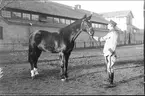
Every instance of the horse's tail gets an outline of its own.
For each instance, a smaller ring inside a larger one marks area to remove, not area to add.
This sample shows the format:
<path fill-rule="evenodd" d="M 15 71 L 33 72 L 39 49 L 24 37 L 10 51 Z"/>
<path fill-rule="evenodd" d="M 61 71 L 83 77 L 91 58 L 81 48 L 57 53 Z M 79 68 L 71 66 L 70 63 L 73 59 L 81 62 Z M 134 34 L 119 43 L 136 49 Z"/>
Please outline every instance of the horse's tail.
<path fill-rule="evenodd" d="M 28 62 L 30 62 L 30 56 L 31 50 L 30 52 L 31 48 L 29 44 L 28 53 Z"/>
<path fill-rule="evenodd" d="M 37 32 L 33 32 L 30 36 L 29 38 L 29 42 L 28 55 L 28 60 L 30 63 L 30 55 L 31 55 L 33 51 L 41 41 L 42 39 L 42 33 L 39 31 L 35 31 Z"/>
<path fill-rule="evenodd" d="M 28 52 L 28 62 L 30 62 L 30 55 L 31 55 L 33 50 L 33 46 L 34 44 L 33 43 L 35 42 L 32 42 L 34 38 L 33 35 L 34 37 L 33 33 L 34 34 L 33 32 L 29 37 Z"/>

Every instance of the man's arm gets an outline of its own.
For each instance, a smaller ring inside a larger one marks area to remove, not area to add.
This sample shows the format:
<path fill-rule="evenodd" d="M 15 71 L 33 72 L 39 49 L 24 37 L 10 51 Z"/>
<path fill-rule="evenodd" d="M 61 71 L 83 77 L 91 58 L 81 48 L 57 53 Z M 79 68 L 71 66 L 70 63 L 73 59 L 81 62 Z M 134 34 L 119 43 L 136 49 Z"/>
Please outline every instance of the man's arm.
<path fill-rule="evenodd" d="M 108 34 L 103 37 L 99 37 L 95 36 L 92 37 L 97 41 L 102 41 L 100 42 L 105 41 L 110 38 L 110 34 Z"/>

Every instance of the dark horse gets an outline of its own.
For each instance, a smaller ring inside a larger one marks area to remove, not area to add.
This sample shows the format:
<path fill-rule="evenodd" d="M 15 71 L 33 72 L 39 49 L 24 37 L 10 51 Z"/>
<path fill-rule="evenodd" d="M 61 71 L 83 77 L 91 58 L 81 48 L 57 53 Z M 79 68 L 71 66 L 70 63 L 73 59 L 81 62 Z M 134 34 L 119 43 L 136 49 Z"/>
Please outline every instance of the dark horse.
<path fill-rule="evenodd" d="M 74 45 L 75 41 L 78 36 L 82 31 L 87 32 L 93 31 L 92 30 L 92 24 L 90 20 L 92 16 L 93 15 L 88 16 L 88 18 L 85 14 L 84 17 L 65 27 L 60 29 L 59 32 L 60 33 L 55 32 L 51 32 L 43 30 L 39 30 L 31 34 L 29 40 L 29 46 L 28 61 L 30 62 L 31 66 L 31 76 L 32 78 L 36 75 L 38 74 L 37 67 L 37 63 L 38 59 L 41 54 L 42 51 L 47 52 L 49 51 L 53 53 L 59 53 L 59 57 L 61 62 L 61 80 L 65 81 L 68 77 L 67 73 L 68 61 L 70 55 L 74 47 Z"/>

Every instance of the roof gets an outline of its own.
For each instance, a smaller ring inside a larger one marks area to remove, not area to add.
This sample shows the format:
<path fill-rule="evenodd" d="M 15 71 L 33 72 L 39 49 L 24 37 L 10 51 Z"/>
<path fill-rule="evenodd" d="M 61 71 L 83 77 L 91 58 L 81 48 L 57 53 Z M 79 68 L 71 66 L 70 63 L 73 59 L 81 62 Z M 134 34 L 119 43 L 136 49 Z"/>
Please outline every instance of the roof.
<path fill-rule="evenodd" d="M 86 10 L 81 11 L 81 10 L 78 9 L 78 10 L 71 7 L 72 6 L 66 6 L 68 5 L 61 4 L 54 2 L 49 1 L 47 2 L 31 1 L 25 1 L 19 0 L 21 1 L 16 1 L 7 5 L 7 8 L 12 8 L 17 9 L 30 11 L 42 13 L 52 15 L 61 16 L 70 18 L 74 18 L 78 19 L 82 18 L 85 14 L 89 15 L 92 13 Z M 108 24 L 108 21 L 103 18 L 103 17 L 96 13 L 95 15 L 94 13 L 91 19 L 91 21 L 94 21 L 106 24 Z"/>
<path fill-rule="evenodd" d="M 92 18 L 90 19 L 94 20 L 99 23 L 99 22 L 103 23 L 107 23 L 108 25 L 109 21 L 107 20 L 105 20 L 105 22 L 101 22 L 104 21 L 104 18 L 105 17 L 101 16 L 98 14 L 94 12 L 92 12 L 82 9 L 75 9 L 75 11 L 77 11 L 83 14 L 90 14 L 88 15 L 92 14 Z"/>
<path fill-rule="evenodd" d="M 137 26 L 132 25 L 133 28 L 139 30 L 139 28 L 135 27 Z"/>
<path fill-rule="evenodd" d="M 112 12 L 100 13 L 101 16 L 106 17 L 124 17 L 129 15 L 130 13 L 134 19 L 133 13 L 132 15 L 132 11 L 128 10 L 124 10 L 126 11 L 118 11 Z"/>

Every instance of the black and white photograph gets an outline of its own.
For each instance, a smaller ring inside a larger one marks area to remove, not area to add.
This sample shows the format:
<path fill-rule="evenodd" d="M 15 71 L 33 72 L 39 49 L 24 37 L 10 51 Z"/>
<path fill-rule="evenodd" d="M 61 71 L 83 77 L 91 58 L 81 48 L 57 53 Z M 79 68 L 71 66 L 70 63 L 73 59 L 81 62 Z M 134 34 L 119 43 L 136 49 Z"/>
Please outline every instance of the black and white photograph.
<path fill-rule="evenodd" d="M 23 95 L 29 96 L 44 95 L 144 95 L 144 83 L 145 85 L 144 76 L 145 76 L 144 69 L 144 27 L 145 5 L 145 0 L 0 0 L 0 95 L 20 96 Z"/>

